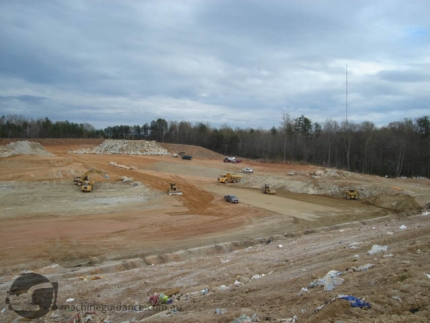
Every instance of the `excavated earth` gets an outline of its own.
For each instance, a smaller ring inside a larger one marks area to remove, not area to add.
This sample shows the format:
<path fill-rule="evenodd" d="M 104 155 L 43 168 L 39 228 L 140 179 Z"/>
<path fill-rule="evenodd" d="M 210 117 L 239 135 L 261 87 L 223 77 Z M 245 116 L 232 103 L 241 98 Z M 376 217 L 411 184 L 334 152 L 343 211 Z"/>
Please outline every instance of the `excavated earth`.
<path fill-rule="evenodd" d="M 0 140 L 0 291 L 6 296 L 14 281 L 24 273 L 37 273 L 58 284 L 57 309 L 31 322 L 102 322 L 106 323 L 143 322 L 428 322 L 430 289 L 430 208 L 430 180 L 423 178 L 387 178 L 307 165 L 262 163 L 245 159 L 239 164 L 223 163 L 224 156 L 200 147 L 140 141 L 89 139 L 70 139 L 8 140 Z M 21 296 L 11 295 L 0 311 L 0 322 L 29 322 L 16 313 L 21 309 L 35 310 L 28 292 Z M 82 193 L 72 179 L 93 168 L 109 174 L 108 180 L 95 173 L 88 176 L 96 181 L 93 193 Z M 148 297 L 158 293 L 174 294 L 172 304 L 149 308 Z M 226 172 L 242 174 L 242 181 L 232 184 L 219 184 L 216 178 Z M 346 200 L 343 192 L 352 188 L 359 192 L 359 200 Z M 355 307 L 340 295 L 350 296 L 365 302 L 365 307 Z M 173 181 L 184 194 L 168 196 L 167 189 Z M 224 202 L 223 195 L 235 194 L 241 202 L 234 204 Z M 276 190 L 276 195 L 262 194 L 261 187 L 265 184 Z M 172 155 L 182 151 L 194 157 L 191 161 Z M 253 168 L 254 174 L 240 173 L 243 167 Z"/>

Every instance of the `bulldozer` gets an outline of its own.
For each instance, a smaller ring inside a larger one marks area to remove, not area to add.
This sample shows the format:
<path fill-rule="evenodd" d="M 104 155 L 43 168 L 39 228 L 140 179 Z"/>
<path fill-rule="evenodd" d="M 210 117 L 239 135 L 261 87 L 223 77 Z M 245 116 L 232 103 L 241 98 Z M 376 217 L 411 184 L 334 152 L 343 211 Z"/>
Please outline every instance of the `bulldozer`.
<path fill-rule="evenodd" d="M 262 188 L 262 190 L 261 188 L 263 194 L 267 194 L 274 195 L 276 194 L 276 191 L 274 189 L 270 189 L 270 188 L 269 184 L 265 184 Z"/>
<path fill-rule="evenodd" d="M 358 192 L 356 190 L 352 189 L 351 189 L 347 191 L 346 190 L 345 195 L 346 199 L 348 200 L 352 199 L 357 200 L 358 198 Z"/>
<path fill-rule="evenodd" d="M 106 173 L 98 169 L 91 169 L 87 171 L 81 176 L 78 176 L 73 179 L 73 181 L 76 185 L 81 186 L 82 186 L 85 181 L 89 181 L 88 175 L 92 173 L 97 173 L 101 175 L 106 179 L 109 179 L 109 175 Z"/>
<path fill-rule="evenodd" d="M 241 177 L 243 176 L 234 174 L 228 173 L 224 174 L 223 174 L 218 178 L 218 182 L 223 183 L 234 183 L 241 182 L 239 181 L 243 178 Z"/>
<path fill-rule="evenodd" d="M 176 183 L 170 183 L 170 188 L 168 190 L 168 195 L 183 195 L 182 191 L 178 190 L 177 185 L 176 187 Z"/>

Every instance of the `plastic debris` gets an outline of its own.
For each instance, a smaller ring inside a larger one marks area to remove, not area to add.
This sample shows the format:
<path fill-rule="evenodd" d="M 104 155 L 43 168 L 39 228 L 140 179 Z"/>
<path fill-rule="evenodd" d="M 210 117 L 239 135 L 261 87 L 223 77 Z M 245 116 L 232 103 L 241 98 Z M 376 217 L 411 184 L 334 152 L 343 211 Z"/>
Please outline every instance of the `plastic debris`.
<path fill-rule="evenodd" d="M 361 242 L 354 242 L 350 244 L 349 243 L 349 247 L 352 249 L 357 249 L 359 244 L 361 244 Z"/>
<path fill-rule="evenodd" d="M 155 306 L 158 302 L 158 295 L 152 295 L 151 297 L 150 295 L 148 302 L 153 306 Z"/>
<path fill-rule="evenodd" d="M 323 279 L 317 279 L 313 281 L 307 286 L 310 288 L 312 288 L 318 286 L 324 286 L 325 283 Z"/>
<path fill-rule="evenodd" d="M 229 288 L 225 285 L 222 285 L 218 288 L 221 290 L 226 290 Z"/>
<path fill-rule="evenodd" d="M 246 315 L 242 314 L 239 318 L 237 318 L 229 323 L 245 323 L 260 322 L 260 320 L 256 314 L 253 314 L 252 317 L 250 317 Z"/>
<path fill-rule="evenodd" d="M 74 298 L 69 298 L 65 301 L 68 302 L 73 302 L 74 300 Z"/>
<path fill-rule="evenodd" d="M 341 278 L 339 278 L 337 277 L 341 275 L 341 272 L 334 270 L 332 270 L 328 272 L 324 278 L 324 289 L 325 291 L 329 291 L 333 290 L 334 287 L 342 284 L 345 281 Z"/>
<path fill-rule="evenodd" d="M 206 295 L 207 294 L 209 290 L 206 288 L 202 290 L 201 289 L 201 293 L 204 295 Z"/>
<path fill-rule="evenodd" d="M 234 285 L 238 286 L 243 284 L 240 282 L 240 281 L 236 280 L 234 284 Z"/>
<path fill-rule="evenodd" d="M 386 254 L 388 255 L 383 255 L 383 257 L 393 257 L 393 254 Z"/>
<path fill-rule="evenodd" d="M 263 276 L 261 275 L 256 274 L 258 275 L 253 275 L 251 279 L 259 279 Z"/>
<path fill-rule="evenodd" d="M 402 300 L 400 296 L 393 296 L 392 298 L 399 301 L 400 302 L 402 302 Z"/>
<path fill-rule="evenodd" d="M 283 246 L 284 245 L 280 244 L 279 243 L 278 248 L 283 248 Z"/>
<path fill-rule="evenodd" d="M 338 299 L 343 299 L 349 301 L 352 307 L 369 308 L 371 307 L 370 304 L 353 296 L 347 295 L 338 295 Z"/>
<path fill-rule="evenodd" d="M 430 278 L 430 274 L 426 274 L 427 277 Z"/>
<path fill-rule="evenodd" d="M 402 225 L 399 227 L 400 230 L 404 230 L 408 228 L 404 225 Z"/>
<path fill-rule="evenodd" d="M 226 309 L 224 308 L 216 308 L 215 311 L 216 314 L 224 314 L 226 313 Z"/>
<path fill-rule="evenodd" d="M 375 245 L 372 246 L 371 250 L 369 250 L 367 254 L 370 255 L 372 255 L 376 253 L 383 252 L 388 250 L 388 246 L 386 245 L 384 246 L 375 244 Z"/>
<path fill-rule="evenodd" d="M 375 266 L 374 264 L 369 263 L 358 267 L 357 270 L 358 271 L 365 271 Z"/>
<path fill-rule="evenodd" d="M 299 293 L 298 294 L 299 296 L 303 294 L 304 293 L 309 292 L 309 291 L 306 287 L 302 287 Z"/>
<path fill-rule="evenodd" d="M 243 315 L 230 322 L 231 323 L 251 323 L 252 321 L 250 317 L 245 315 Z"/>
<path fill-rule="evenodd" d="M 298 317 L 296 316 L 291 317 L 293 318 L 282 319 L 278 319 L 278 322 L 293 323 L 299 322 L 298 321 Z"/>

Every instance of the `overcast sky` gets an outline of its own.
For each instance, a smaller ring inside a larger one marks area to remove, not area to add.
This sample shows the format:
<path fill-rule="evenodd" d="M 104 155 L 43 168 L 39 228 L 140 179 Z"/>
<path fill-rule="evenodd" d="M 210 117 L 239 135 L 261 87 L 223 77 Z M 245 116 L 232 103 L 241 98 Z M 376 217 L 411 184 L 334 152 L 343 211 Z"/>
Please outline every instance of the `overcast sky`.
<path fill-rule="evenodd" d="M 218 127 L 226 124 L 232 127 L 267 129 L 280 126 L 283 114 L 289 114 L 292 119 L 303 115 L 312 121 L 322 123 L 329 119 L 359 123 L 369 120 L 379 126 L 409 118 L 413 119 L 430 114 L 430 0 L 376 0 L 351 1 L 343 0 L 322 1 L 230 0 L 141 0 L 57 0 L 0 0 L 0 115 L 18 114 L 30 118 L 47 117 L 54 121 L 87 122 L 99 129 L 114 125 L 143 125 L 159 118 L 171 121 L 203 122 Z"/>

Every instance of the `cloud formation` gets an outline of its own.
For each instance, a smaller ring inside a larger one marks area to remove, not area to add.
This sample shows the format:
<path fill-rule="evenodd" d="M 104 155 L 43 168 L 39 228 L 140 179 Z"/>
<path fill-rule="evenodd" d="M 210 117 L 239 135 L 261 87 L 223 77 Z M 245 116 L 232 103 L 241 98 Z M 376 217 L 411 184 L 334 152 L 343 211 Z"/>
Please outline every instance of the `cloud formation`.
<path fill-rule="evenodd" d="M 269 128 L 279 126 L 285 112 L 294 118 L 304 115 L 314 122 L 329 120 L 345 121 L 347 107 L 349 120 L 358 123 L 368 120 L 380 126 L 396 121 L 430 115 L 430 2 L 417 0 L 363 1 L 352 2 L 340 0 L 314 1 L 207 0 L 89 1 L 41 1 L 0 1 L 0 111 L 1 115 L 18 114 L 33 118 L 48 117 L 54 121 L 67 120 L 78 123 L 87 122 L 98 128 L 122 124 L 141 125 L 157 118 L 175 121 L 206 122 L 214 126 Z M 346 67 L 348 71 L 348 88 L 346 81 Z"/>

